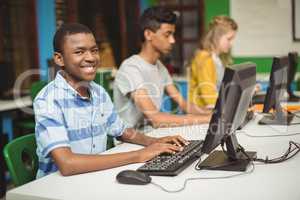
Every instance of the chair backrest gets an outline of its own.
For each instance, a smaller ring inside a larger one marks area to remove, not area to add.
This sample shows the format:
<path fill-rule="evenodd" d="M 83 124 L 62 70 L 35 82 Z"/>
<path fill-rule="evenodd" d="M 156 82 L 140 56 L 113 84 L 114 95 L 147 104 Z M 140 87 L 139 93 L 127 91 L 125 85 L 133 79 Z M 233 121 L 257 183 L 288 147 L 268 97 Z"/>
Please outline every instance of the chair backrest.
<path fill-rule="evenodd" d="M 19 186 L 31 181 L 35 179 L 36 174 L 38 167 L 38 158 L 36 154 L 36 143 L 34 134 L 29 134 L 15 139 L 9 143 L 5 146 L 3 151 L 5 160 L 11 177 L 12 181 L 15 186 Z"/>
<path fill-rule="evenodd" d="M 34 99 L 41 89 L 47 85 L 47 81 L 45 81 L 39 80 L 41 81 L 34 82 L 31 86 L 30 91 L 31 99 L 34 100 Z"/>
<path fill-rule="evenodd" d="M 102 86 L 110 96 L 113 101 L 113 91 L 112 84 L 114 79 L 112 75 L 112 69 L 99 69 L 96 74 L 94 81 L 98 84 Z"/>

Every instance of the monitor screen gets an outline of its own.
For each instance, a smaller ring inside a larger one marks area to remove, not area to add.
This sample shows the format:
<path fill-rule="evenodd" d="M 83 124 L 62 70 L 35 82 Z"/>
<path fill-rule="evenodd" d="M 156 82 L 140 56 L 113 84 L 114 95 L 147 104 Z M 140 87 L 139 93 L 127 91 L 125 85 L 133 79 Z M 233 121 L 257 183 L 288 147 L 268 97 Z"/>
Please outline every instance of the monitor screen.
<path fill-rule="evenodd" d="M 263 113 L 267 113 L 269 112 L 271 108 L 275 108 L 276 103 L 280 103 L 279 102 L 284 100 L 284 91 L 285 93 L 287 86 L 288 64 L 288 59 L 287 55 L 282 57 L 274 57 L 273 60 L 270 76 L 269 85 L 267 90 L 267 94 L 264 103 Z"/>
<path fill-rule="evenodd" d="M 267 93 L 265 98 L 263 110 L 264 113 L 269 113 L 270 109 L 274 109 L 274 115 L 269 116 L 269 115 L 264 116 L 259 122 L 259 124 L 280 125 L 285 125 L 289 124 L 292 119 L 292 116 L 285 115 L 281 106 L 281 102 L 287 101 L 287 97 L 285 94 L 287 91 L 288 79 L 288 75 L 289 61 L 288 56 L 284 56 L 280 57 L 274 57 L 273 60 L 268 89 L 267 88 Z"/>
<path fill-rule="evenodd" d="M 294 94 L 293 89 L 293 84 L 292 84 L 295 78 L 296 72 L 297 72 L 298 62 L 299 57 L 297 52 L 289 52 L 288 56 L 289 60 L 288 75 L 287 91 L 289 95 L 289 97 L 288 101 L 297 102 L 299 102 L 300 101 L 300 97 Z"/>
<path fill-rule="evenodd" d="M 238 144 L 235 132 L 240 125 L 242 124 L 248 109 L 256 83 L 256 64 L 249 62 L 231 66 L 226 68 L 222 83 L 214 110 L 204 142 L 202 149 L 203 153 L 211 154 L 204 162 L 199 164 L 199 167 L 208 169 L 208 166 L 225 165 L 233 160 L 237 161 L 244 157 L 238 151 Z M 223 151 L 216 151 L 212 152 L 219 144 L 226 144 L 226 153 Z M 237 169 L 244 171 L 248 163 L 243 161 L 243 166 L 238 166 Z M 256 153 L 250 154 L 248 154 L 255 157 Z M 213 168 L 217 170 L 221 168 Z M 211 156 L 215 158 L 210 158 Z M 228 169 L 232 170 L 233 168 Z"/>

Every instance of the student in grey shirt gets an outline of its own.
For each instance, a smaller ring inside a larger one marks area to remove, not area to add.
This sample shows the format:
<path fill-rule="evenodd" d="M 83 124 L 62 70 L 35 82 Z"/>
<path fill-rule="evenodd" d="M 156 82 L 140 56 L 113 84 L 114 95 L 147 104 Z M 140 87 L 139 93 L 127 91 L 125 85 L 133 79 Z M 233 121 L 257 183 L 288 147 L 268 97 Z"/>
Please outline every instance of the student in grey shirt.
<path fill-rule="evenodd" d="M 174 35 L 175 31 L 176 15 L 172 12 L 165 8 L 157 7 L 153 7 L 145 10 L 140 20 L 140 24 L 142 39 L 142 45 L 140 53 L 132 56 L 124 61 L 121 66 L 116 75 L 114 90 L 114 100 L 116 108 L 123 120 L 127 122 L 129 126 L 138 128 L 143 125 L 150 124 L 155 127 L 168 126 L 175 126 L 200 123 L 208 123 L 210 119 L 210 112 L 185 101 L 174 85 L 170 76 L 164 65 L 159 61 L 160 55 L 167 54 L 172 50 L 172 47 L 175 42 Z M 160 112 L 160 108 L 163 100 L 164 91 L 178 104 L 180 108 L 189 115 L 176 115 Z"/>

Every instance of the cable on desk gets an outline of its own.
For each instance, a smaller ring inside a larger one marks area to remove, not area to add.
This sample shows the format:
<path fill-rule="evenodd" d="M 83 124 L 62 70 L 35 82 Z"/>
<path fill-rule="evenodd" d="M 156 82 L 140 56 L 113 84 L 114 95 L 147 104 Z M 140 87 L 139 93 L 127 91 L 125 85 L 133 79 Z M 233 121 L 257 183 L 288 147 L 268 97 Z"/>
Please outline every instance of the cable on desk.
<path fill-rule="evenodd" d="M 292 158 L 297 154 L 300 152 L 300 144 L 293 141 L 289 141 L 289 147 L 287 151 L 281 156 L 276 158 L 270 159 L 269 159 L 267 155 L 265 159 L 258 158 L 252 159 L 251 160 L 253 161 L 262 162 L 266 164 L 274 164 L 283 162 L 288 160 Z M 239 145 L 239 148 L 244 155 L 250 159 L 250 158 L 241 145 Z M 294 149 L 293 147 L 294 145 Z"/>
<path fill-rule="evenodd" d="M 199 177 L 189 178 L 185 179 L 184 183 L 182 187 L 176 190 L 171 190 L 167 189 L 164 187 L 152 181 L 151 184 L 159 188 L 165 192 L 170 193 L 177 193 L 183 191 L 186 187 L 186 186 L 189 181 L 200 180 L 208 180 L 225 179 L 232 178 L 244 175 L 250 174 L 255 170 L 255 166 L 253 162 L 251 162 L 252 166 L 252 168 L 248 171 L 236 174 L 229 175 L 227 176 L 209 177 Z"/>

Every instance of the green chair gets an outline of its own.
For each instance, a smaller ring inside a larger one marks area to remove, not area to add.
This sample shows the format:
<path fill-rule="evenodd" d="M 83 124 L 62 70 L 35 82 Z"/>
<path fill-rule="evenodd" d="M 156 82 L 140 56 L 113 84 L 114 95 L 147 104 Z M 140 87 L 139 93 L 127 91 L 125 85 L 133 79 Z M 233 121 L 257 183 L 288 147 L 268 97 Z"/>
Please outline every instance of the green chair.
<path fill-rule="evenodd" d="M 106 150 L 110 149 L 114 147 L 115 147 L 114 141 L 113 137 L 112 137 L 108 135 L 107 138 L 107 145 Z"/>
<path fill-rule="evenodd" d="M 19 122 L 18 123 L 18 127 L 22 129 L 22 133 L 23 132 L 26 130 L 33 132 L 35 128 L 35 123 L 34 118 L 30 118 L 28 119 L 24 119 Z M 45 81 L 38 81 L 33 83 L 30 89 L 30 94 L 32 101 L 33 101 L 36 96 L 41 89 L 47 85 L 47 82 Z"/>
<path fill-rule="evenodd" d="M 102 86 L 107 92 L 112 100 L 113 100 L 113 92 L 112 83 L 114 79 L 113 78 L 112 73 L 112 69 L 108 68 L 110 69 L 104 68 L 106 69 L 99 69 L 96 74 L 95 80 L 94 81 L 98 84 Z M 107 139 L 107 150 L 115 146 L 113 138 L 110 136 L 108 136 Z"/>
<path fill-rule="evenodd" d="M 34 134 L 30 134 L 28 135 L 22 136 L 15 139 L 6 145 L 3 150 L 4 156 L 12 181 L 15 186 L 19 186 L 31 181 L 35 179 L 36 174 L 38 167 L 38 158 L 36 154 L 36 143 Z"/>
<path fill-rule="evenodd" d="M 107 92 L 113 101 L 113 91 L 112 84 L 114 79 L 112 75 L 112 69 L 108 68 L 110 69 L 99 69 L 96 74 L 96 76 L 94 80 L 97 84 L 101 85 Z"/>
<path fill-rule="evenodd" d="M 40 90 L 44 88 L 48 83 L 49 82 L 45 81 L 40 80 L 40 81 L 35 82 L 31 85 L 30 90 L 30 95 L 32 100 L 34 100 L 35 96 L 36 97 Z"/>

